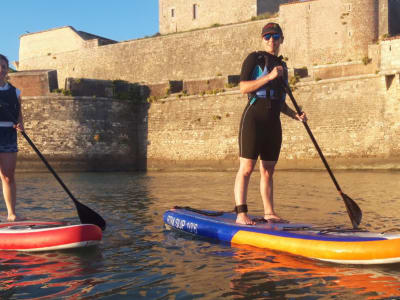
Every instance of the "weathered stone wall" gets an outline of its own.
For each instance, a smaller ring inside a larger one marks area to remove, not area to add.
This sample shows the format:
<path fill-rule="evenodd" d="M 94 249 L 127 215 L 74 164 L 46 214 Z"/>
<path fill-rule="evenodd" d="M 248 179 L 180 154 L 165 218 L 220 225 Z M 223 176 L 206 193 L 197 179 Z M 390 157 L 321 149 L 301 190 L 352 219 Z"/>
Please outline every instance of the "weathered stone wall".
<path fill-rule="evenodd" d="M 161 34 L 186 31 L 194 29 L 203 28 L 211 26 L 214 24 L 230 24 L 249 20 L 253 17 L 257 16 L 257 0 L 235 0 L 234 2 L 227 4 L 226 0 L 159 0 L 159 30 Z"/>
<path fill-rule="evenodd" d="M 383 73 L 392 72 L 400 72 L 400 36 L 398 36 L 393 38 L 382 41 L 381 42 L 381 70 Z"/>
<path fill-rule="evenodd" d="M 237 134 L 241 115 L 247 100 L 236 88 L 216 95 L 198 95 L 164 98 L 150 104 L 135 104 L 130 101 L 96 97 L 69 97 L 53 95 L 42 97 L 24 97 L 22 102 L 27 133 L 45 156 L 57 170 L 123 170 L 152 169 L 218 169 L 231 170 L 237 168 L 238 156 Z M 308 114 L 310 128 L 328 160 L 334 168 L 400 168 L 400 112 L 399 108 L 400 78 L 398 73 L 386 75 L 374 74 L 335 79 L 299 82 L 293 95 Z M 279 168 L 324 168 L 317 153 L 301 123 L 292 120 L 283 115 L 282 120 L 284 135 Z M 44 166 L 20 135 L 19 170 L 43 170 Z"/>
<path fill-rule="evenodd" d="M 347 78 L 305 82 L 298 84 L 294 94 L 298 102 L 308 114 L 310 127 L 324 154 L 334 168 L 400 168 L 400 115 L 398 95 L 400 91 L 400 83 L 398 74 L 389 88 L 386 84 L 385 76 L 375 75 L 364 75 Z M 237 168 L 238 154 L 237 135 L 241 115 L 247 99 L 236 90 L 216 95 L 194 96 L 182 98 L 171 98 L 151 104 L 148 116 L 148 168 L 153 169 L 196 168 L 233 169 Z M 291 120 L 282 114 L 282 120 L 284 135 L 282 150 L 279 164 L 279 168 L 324 168 L 316 151 L 301 123 Z"/>
<path fill-rule="evenodd" d="M 161 83 L 171 80 L 194 80 L 212 78 L 219 74 L 226 76 L 239 74 L 242 62 L 246 55 L 252 51 L 264 49 L 260 34 L 263 24 L 270 21 L 279 22 L 283 27 L 285 38 L 281 51 L 283 56 L 288 58 L 288 67 L 297 67 L 355 62 L 360 63 L 362 59 L 368 57 L 370 47 L 377 42 L 379 31 L 379 22 L 383 17 L 375 0 L 320 0 L 316 1 L 297 2 L 281 5 L 279 18 L 250 22 L 150 38 L 123 42 L 114 44 L 89 48 L 85 46 L 88 41 L 81 40 L 82 46 L 65 47 L 55 48 L 51 45 L 57 42 L 62 45 L 70 38 L 75 41 L 78 35 L 69 36 L 75 32 L 69 27 L 21 36 L 19 70 L 54 69 L 58 71 L 59 86 L 63 88 L 66 77 L 106 80 L 122 80 L 141 83 Z M 376 56 L 374 63 L 378 66 L 380 57 Z M 214 0 L 200 5 L 210 5 Z"/>
<path fill-rule="evenodd" d="M 218 75 L 230 75 L 239 74 L 242 62 L 248 53 L 257 49 L 262 49 L 262 41 L 260 35 L 261 29 L 265 22 L 264 20 L 215 28 L 192 32 L 188 32 L 165 36 L 124 42 L 116 44 L 92 48 L 85 48 L 75 51 L 62 52 L 49 56 L 45 51 L 40 56 L 32 58 L 20 56 L 19 70 L 54 69 L 58 70 L 58 77 L 59 87 L 64 87 L 66 77 L 108 80 L 122 80 L 130 82 L 136 82 L 159 83 L 171 80 L 182 80 L 212 78 Z"/>
<path fill-rule="evenodd" d="M 69 97 L 53 95 L 38 97 L 23 97 L 22 101 L 23 107 L 25 127 L 27 134 L 55 169 L 64 170 L 94 171 L 99 170 L 138 170 L 146 168 L 147 115 L 147 107 L 142 105 L 135 105 L 127 101 L 105 98 L 81 97 Z M 19 149 L 18 170 L 41 170 L 45 168 L 43 164 L 23 137 L 19 134 Z"/>
<path fill-rule="evenodd" d="M 56 59 L 54 55 L 61 52 L 65 52 L 77 50 L 83 48 L 85 42 L 72 27 L 66 25 L 65 27 L 57 28 L 44 31 L 37 33 L 31 33 L 25 34 L 20 37 L 20 46 L 19 57 L 25 59 L 43 56 L 46 55 L 51 59 Z"/>
<path fill-rule="evenodd" d="M 22 91 L 23 91 L 22 96 L 36 96 L 49 95 L 53 90 L 58 88 L 57 73 L 55 70 L 42 70 L 40 71 L 35 71 L 15 72 L 9 74 L 9 80 L 11 84 L 17 87 Z"/>
<path fill-rule="evenodd" d="M 357 61 L 368 55 L 368 45 L 376 42 L 378 35 L 378 16 L 379 12 L 374 0 L 320 0 L 314 1 L 297 2 L 281 5 L 280 9 L 279 18 L 284 30 L 285 40 L 282 49 L 284 56 L 288 56 L 290 65 L 298 67 L 305 66 L 352 61 Z"/>

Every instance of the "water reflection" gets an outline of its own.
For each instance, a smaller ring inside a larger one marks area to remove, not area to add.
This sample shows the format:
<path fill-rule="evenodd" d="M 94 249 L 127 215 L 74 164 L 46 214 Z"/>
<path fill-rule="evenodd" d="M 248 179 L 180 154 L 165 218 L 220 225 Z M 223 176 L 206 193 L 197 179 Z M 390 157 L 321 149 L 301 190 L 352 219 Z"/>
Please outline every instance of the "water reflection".
<path fill-rule="evenodd" d="M 232 292 L 242 296 L 267 297 L 271 298 L 278 297 L 284 299 L 318 295 L 325 297 L 344 299 L 350 299 L 357 295 L 359 299 L 381 299 L 400 295 L 400 276 L 390 274 L 390 270 L 396 270 L 398 265 L 387 267 L 344 266 L 315 261 L 282 253 L 245 246 L 236 246 L 235 258 L 239 261 L 236 270 L 238 274 L 232 281 Z"/>
<path fill-rule="evenodd" d="M 0 295 L 1 299 L 7 299 L 16 297 L 20 299 L 54 299 L 54 297 L 81 296 L 87 293 L 94 286 L 99 282 L 94 278 L 90 278 L 89 274 L 95 274 L 99 271 L 88 262 L 87 258 L 96 259 L 101 259 L 101 252 L 93 248 L 86 248 L 88 249 L 77 251 L 71 251 L 31 254 L 2 251 L 0 253 L 0 272 L 1 288 Z"/>
<path fill-rule="evenodd" d="M 400 296 L 399 284 L 400 272 L 397 265 L 381 267 L 352 267 L 327 264 L 274 252 L 253 248 L 239 247 L 202 240 L 183 234 L 165 231 L 162 219 L 163 212 L 175 205 L 226 211 L 233 209 L 233 185 L 235 174 L 227 172 L 152 172 L 148 173 L 64 173 L 60 176 L 78 200 L 98 212 L 106 219 L 108 226 L 99 247 L 85 250 L 31 254 L 0 252 L 0 299 L 34 299 L 39 298 L 60 299 L 217 299 L 221 298 L 230 299 L 336 299 L 340 298 L 379 299 Z M 318 225 L 342 225 L 351 226 L 343 202 L 326 172 L 287 172 L 277 171 L 275 179 L 275 202 L 279 214 L 293 222 L 312 223 Z M 399 210 L 400 191 L 398 187 L 400 173 L 344 172 L 334 172 L 344 192 L 359 204 L 364 214 L 362 225 L 368 229 L 381 231 L 400 227 Z M 49 174 L 23 174 L 18 175 L 18 208 L 24 215 L 34 219 L 79 222 L 73 203 Z M 252 214 L 262 214 L 262 206 L 258 188 L 259 177 L 255 173 L 249 188 L 249 209 Z"/>

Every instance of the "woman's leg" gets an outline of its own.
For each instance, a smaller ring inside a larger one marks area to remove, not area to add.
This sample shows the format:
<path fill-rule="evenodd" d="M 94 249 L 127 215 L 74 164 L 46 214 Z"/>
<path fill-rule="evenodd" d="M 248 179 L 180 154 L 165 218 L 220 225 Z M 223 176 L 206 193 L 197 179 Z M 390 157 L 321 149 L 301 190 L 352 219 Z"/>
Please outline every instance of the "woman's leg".
<path fill-rule="evenodd" d="M 3 194 L 7 209 L 8 215 L 8 221 L 16 221 L 17 219 L 15 210 L 16 204 L 16 191 L 15 172 L 17 157 L 17 153 L 0 153 L 0 176 L 2 183 Z"/>
<path fill-rule="evenodd" d="M 240 157 L 240 164 L 239 169 L 236 176 L 235 183 L 234 191 L 235 199 L 236 206 L 246 204 L 247 202 L 247 192 L 251 174 L 253 170 L 256 163 L 256 160 L 249 159 Z M 247 213 L 242 212 L 237 214 L 236 222 L 240 224 L 246 224 L 251 225 L 255 223 L 248 217 Z"/>
<path fill-rule="evenodd" d="M 273 197 L 273 176 L 275 168 L 276 161 L 265 161 L 261 160 L 260 163 L 260 191 L 263 203 L 264 209 L 264 215 L 276 216 L 275 215 Z"/>
<path fill-rule="evenodd" d="M 264 208 L 264 219 L 270 222 L 288 223 L 288 221 L 284 220 L 277 215 L 274 210 L 273 184 L 273 176 L 275 168 L 276 161 L 260 161 L 260 171 L 261 175 L 260 182 L 260 191 L 263 202 Z"/>

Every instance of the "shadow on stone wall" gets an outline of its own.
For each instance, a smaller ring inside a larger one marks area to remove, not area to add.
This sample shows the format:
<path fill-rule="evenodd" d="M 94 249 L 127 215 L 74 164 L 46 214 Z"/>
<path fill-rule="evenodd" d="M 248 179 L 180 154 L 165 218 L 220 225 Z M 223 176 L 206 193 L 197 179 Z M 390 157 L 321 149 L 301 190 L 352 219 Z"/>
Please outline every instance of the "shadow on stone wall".
<path fill-rule="evenodd" d="M 221 76 L 199 80 L 170 80 L 160 83 L 143 84 L 137 83 L 132 83 L 121 80 L 102 80 L 82 78 L 67 78 L 65 84 L 65 90 L 56 90 L 66 95 L 78 96 L 101 97 L 105 97 L 123 100 L 128 100 L 137 103 L 143 103 L 148 102 L 150 103 L 154 100 L 168 97 L 172 94 L 177 94 L 181 93 L 186 95 L 209 94 L 215 92 L 219 92 L 227 88 L 236 87 L 239 83 L 239 75 Z"/>
<path fill-rule="evenodd" d="M 22 91 L 25 126 L 29 135 L 54 168 L 61 171 L 135 171 L 147 169 L 148 113 L 149 105 L 146 100 L 150 94 L 149 86 L 121 81 L 115 81 L 67 78 L 65 89 L 60 89 L 52 83 L 57 82 L 57 72 L 53 70 L 37 70 L 39 71 L 18 72 L 10 74 L 10 82 Z M 21 151 L 17 169 L 25 171 L 41 171 L 45 170 L 42 163 L 23 138 L 19 137 L 19 143 Z"/>
<path fill-rule="evenodd" d="M 71 95 L 76 101 L 75 117 L 86 131 L 90 131 L 88 138 L 81 140 L 84 142 L 90 140 L 90 136 L 96 136 L 103 142 L 107 144 L 118 142 L 122 148 L 129 145 L 129 151 L 117 158 L 114 154 L 119 151 L 114 147 L 108 156 L 104 153 L 96 153 L 80 161 L 86 161 L 86 168 L 92 170 L 113 170 L 117 165 L 120 170 L 135 165 L 135 170 L 147 170 L 148 148 L 148 113 L 152 102 L 174 95 L 180 95 L 214 94 L 228 88 L 236 87 L 239 82 L 239 75 L 231 75 L 201 80 L 183 81 L 167 81 L 162 83 L 145 85 L 118 80 L 113 81 L 82 78 L 67 78 L 63 94 Z M 110 99 L 110 101 L 96 101 L 96 105 L 92 105 L 88 99 Z"/>
<path fill-rule="evenodd" d="M 149 105 L 147 101 L 151 93 L 149 86 L 137 83 L 132 83 L 121 80 L 106 80 L 66 78 L 65 91 L 75 98 L 90 98 L 95 99 L 108 98 L 110 101 L 96 101 L 96 105 L 90 105 L 90 103 L 79 103 L 79 109 L 76 110 L 76 118 L 82 126 L 86 127 L 98 141 L 111 146 L 112 150 L 108 151 L 108 155 L 100 153 L 94 155 L 88 160 L 90 163 L 90 169 L 94 170 L 101 169 L 113 170 L 117 167 L 118 170 L 147 170 L 148 113 Z"/>
<path fill-rule="evenodd" d="M 145 103 L 138 104 L 131 101 L 100 97 L 50 95 L 50 96 L 25 97 L 22 102 L 25 113 L 25 127 L 28 135 L 55 169 L 61 171 L 142 171 L 147 169 L 147 152 L 148 130 L 147 119 L 149 104 Z M 42 163 L 23 138 L 19 135 L 19 144 L 20 152 L 18 166 L 18 171 L 46 171 Z"/>
<path fill-rule="evenodd" d="M 132 101 L 138 103 L 145 102 L 150 95 L 150 90 L 148 86 L 137 83 L 132 83 L 121 80 L 103 80 L 83 78 L 67 78 L 65 84 L 65 91 L 69 94 L 73 96 L 104 97 Z"/>

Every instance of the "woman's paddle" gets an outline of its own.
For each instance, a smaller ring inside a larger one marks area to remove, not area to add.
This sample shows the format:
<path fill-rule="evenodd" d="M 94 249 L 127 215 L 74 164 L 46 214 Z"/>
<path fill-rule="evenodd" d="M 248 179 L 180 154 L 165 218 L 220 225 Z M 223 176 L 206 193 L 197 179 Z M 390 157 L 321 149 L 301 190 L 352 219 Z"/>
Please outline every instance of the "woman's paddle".
<path fill-rule="evenodd" d="M 326 168 L 332 180 L 335 185 L 337 190 L 343 199 L 346 207 L 346 209 L 352 223 L 354 229 L 356 229 L 360 223 L 362 218 L 362 214 L 361 210 L 357 204 L 347 195 L 343 193 L 330 168 L 320 148 L 309 127 L 306 121 L 302 122 L 312 141 Z M 288 84 L 285 82 L 283 82 L 284 89 L 289 96 L 295 108 L 298 115 L 303 114 L 297 103 Z"/>
<path fill-rule="evenodd" d="M 25 132 L 21 131 L 22 134 L 29 144 L 44 163 L 48 169 L 53 175 L 69 196 L 73 201 L 76 207 L 80 220 L 82 224 L 93 224 L 98 226 L 104 231 L 106 227 L 106 223 L 104 219 L 97 213 L 88 207 L 78 201 L 72 194 L 57 174 L 47 161 Z M 2 108 L 4 112 L 6 112 L 15 125 L 17 122 L 12 114 L 7 109 L 5 104 L 0 104 L 0 108 Z"/>

